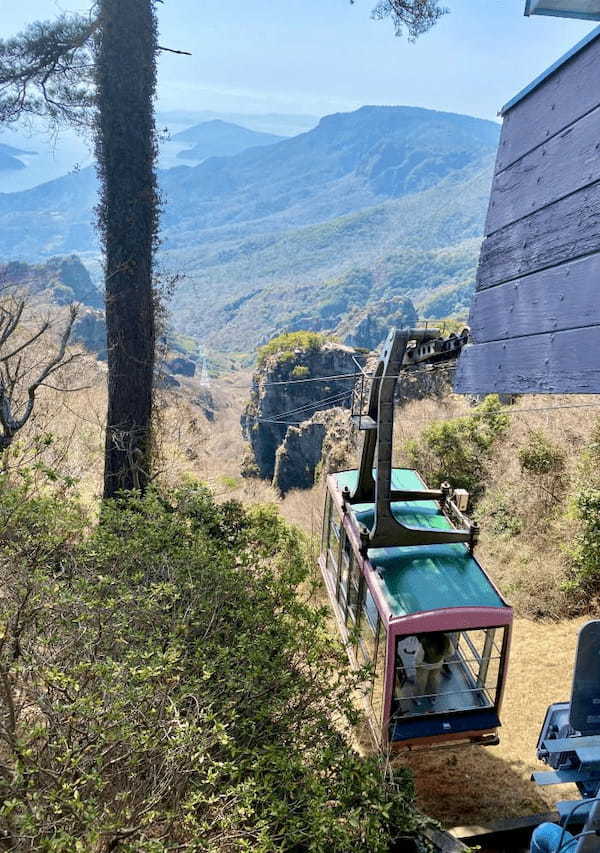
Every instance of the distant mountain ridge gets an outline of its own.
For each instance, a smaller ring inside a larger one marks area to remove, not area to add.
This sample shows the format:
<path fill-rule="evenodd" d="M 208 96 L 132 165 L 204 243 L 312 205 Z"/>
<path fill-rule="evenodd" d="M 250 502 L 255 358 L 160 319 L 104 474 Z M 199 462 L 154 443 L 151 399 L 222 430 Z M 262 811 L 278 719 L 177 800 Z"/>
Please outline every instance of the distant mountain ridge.
<path fill-rule="evenodd" d="M 216 119 L 231 123 L 237 124 L 255 131 L 285 136 L 293 136 L 307 131 L 315 127 L 319 120 L 317 115 L 301 114 L 230 112 L 209 110 L 171 110 L 158 112 L 157 120 L 160 124 L 169 125 L 183 125 L 190 126 Z"/>
<path fill-rule="evenodd" d="M 211 157 L 195 167 L 182 166 L 160 173 L 161 192 L 165 201 L 162 223 L 162 264 L 187 276 L 175 295 L 173 308 L 177 325 L 218 348 L 250 350 L 263 338 L 294 322 L 294 317 L 321 303 L 323 287 L 344 287 L 345 277 L 353 270 L 389 270 L 351 302 L 348 290 L 345 310 L 354 311 L 389 293 L 411 295 L 416 304 L 450 313 L 468 303 L 499 134 L 498 124 L 474 118 L 410 107 L 364 107 L 354 112 L 327 116 L 312 130 L 271 145 L 247 150 L 233 156 Z M 22 193 L 0 196 L 0 256 L 28 258 L 67 252 L 97 252 L 92 212 L 97 187 L 91 168 Z M 433 265 L 436 273 L 422 282 L 418 270 Z M 392 256 L 400 259 L 391 266 L 385 259 Z"/>
<path fill-rule="evenodd" d="M 0 143 L 0 171 L 9 170 L 18 170 L 26 168 L 25 164 L 18 158 L 22 155 L 33 154 L 36 152 L 20 149 L 4 143 Z"/>
<path fill-rule="evenodd" d="M 179 133 L 172 138 L 176 141 L 189 143 L 193 146 L 178 153 L 178 158 L 183 159 L 201 161 L 210 157 L 221 156 L 232 156 L 250 148 L 271 145 L 280 141 L 286 137 L 266 133 L 258 132 L 239 125 L 216 119 L 193 126 Z"/>

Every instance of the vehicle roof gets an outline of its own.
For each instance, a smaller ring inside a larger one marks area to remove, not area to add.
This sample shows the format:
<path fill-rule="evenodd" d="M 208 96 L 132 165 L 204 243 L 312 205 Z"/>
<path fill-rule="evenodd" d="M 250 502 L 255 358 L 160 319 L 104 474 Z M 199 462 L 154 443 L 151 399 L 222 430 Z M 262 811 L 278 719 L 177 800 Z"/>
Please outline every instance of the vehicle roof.
<path fill-rule="evenodd" d="M 368 559 L 377 570 L 383 596 L 389 607 L 393 617 L 402 617 L 421 612 L 448 608 L 471 607 L 494 607 L 503 608 L 507 606 L 477 561 L 461 542 L 452 544 L 374 548 L 368 549 Z M 405 501 L 392 503 L 392 512 L 397 519 L 408 526 L 435 529 L 453 529 L 452 523 L 443 515 L 436 501 Z M 425 488 L 424 482 L 415 470 L 394 468 L 392 472 L 392 488 L 412 490 Z M 371 527 L 374 514 L 374 503 L 354 504 L 351 511 L 357 522 Z M 357 483 L 358 471 L 351 470 L 332 474 L 339 490 L 343 490 L 346 486 L 352 491 Z"/>

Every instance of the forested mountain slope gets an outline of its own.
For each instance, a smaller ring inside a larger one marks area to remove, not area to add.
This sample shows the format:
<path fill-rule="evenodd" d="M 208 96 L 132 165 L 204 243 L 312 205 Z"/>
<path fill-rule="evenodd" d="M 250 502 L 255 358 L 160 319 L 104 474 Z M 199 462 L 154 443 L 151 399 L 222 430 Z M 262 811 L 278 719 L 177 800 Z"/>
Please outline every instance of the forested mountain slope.
<path fill-rule="evenodd" d="M 216 347 L 246 351 L 313 308 L 323 301 L 325 284 L 335 283 L 340 297 L 338 314 L 374 300 L 390 289 L 397 295 L 418 290 L 418 298 L 430 314 L 439 316 L 463 307 L 471 286 L 487 199 L 498 134 L 497 124 L 469 117 L 409 107 L 364 107 L 354 112 L 324 117 L 315 129 L 267 147 L 249 149 L 231 157 L 209 158 L 196 167 L 180 167 L 160 173 L 163 199 L 162 248 L 166 269 L 185 275 L 174 302 L 176 324 Z M 92 168 L 21 193 L 0 195 L 0 256 L 29 259 L 74 251 L 98 255 L 93 223 L 96 183 Z M 373 289 L 365 286 L 358 296 L 344 289 L 344 280 L 356 267 L 379 284 Z M 437 270 L 431 278 L 418 273 L 433 262 Z M 439 295 L 443 307 L 434 307 Z M 446 267 L 443 258 L 454 258 Z"/>

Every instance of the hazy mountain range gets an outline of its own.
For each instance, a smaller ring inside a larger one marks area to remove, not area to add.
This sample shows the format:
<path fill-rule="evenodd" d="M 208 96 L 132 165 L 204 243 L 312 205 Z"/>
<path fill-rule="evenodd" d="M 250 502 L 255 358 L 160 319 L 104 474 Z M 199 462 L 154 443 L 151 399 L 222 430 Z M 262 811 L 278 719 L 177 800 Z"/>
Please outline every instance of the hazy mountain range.
<path fill-rule="evenodd" d="M 25 155 L 31 155 L 35 153 L 33 151 L 22 149 L 9 145 L 0 143 L 0 171 L 11 171 L 25 169 L 27 165 L 20 158 Z"/>
<path fill-rule="evenodd" d="M 234 155 L 250 148 L 271 145 L 284 139 L 285 137 L 269 133 L 260 132 L 235 124 L 218 119 L 214 119 L 191 127 L 173 136 L 174 141 L 184 143 L 188 146 L 178 153 L 178 158 L 199 161 L 212 157 Z"/>
<path fill-rule="evenodd" d="M 252 147 L 231 156 L 211 157 L 195 167 L 181 166 L 159 173 L 163 201 L 161 266 L 185 276 L 176 293 L 173 308 L 177 326 L 219 349 L 246 351 L 280 328 L 334 327 L 347 315 L 389 295 L 408 294 L 422 311 L 438 317 L 465 308 L 470 295 L 499 132 L 498 124 L 465 116 L 406 107 L 364 107 L 354 112 L 327 116 L 312 130 L 262 147 Z M 96 175 L 91 167 L 24 192 L 0 195 L 0 257 L 32 260 L 77 251 L 89 260 L 98 257 L 92 212 L 96 195 Z"/>

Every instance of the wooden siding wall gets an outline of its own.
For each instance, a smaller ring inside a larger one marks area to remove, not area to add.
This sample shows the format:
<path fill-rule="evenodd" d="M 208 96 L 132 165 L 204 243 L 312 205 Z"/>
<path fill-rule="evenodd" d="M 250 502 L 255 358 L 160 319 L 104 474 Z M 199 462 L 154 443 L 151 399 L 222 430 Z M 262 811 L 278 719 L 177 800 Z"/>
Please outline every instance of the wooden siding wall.
<path fill-rule="evenodd" d="M 596 38 L 505 114 L 470 319 L 473 343 L 462 352 L 454 386 L 459 393 L 600 393 L 600 38 Z"/>

